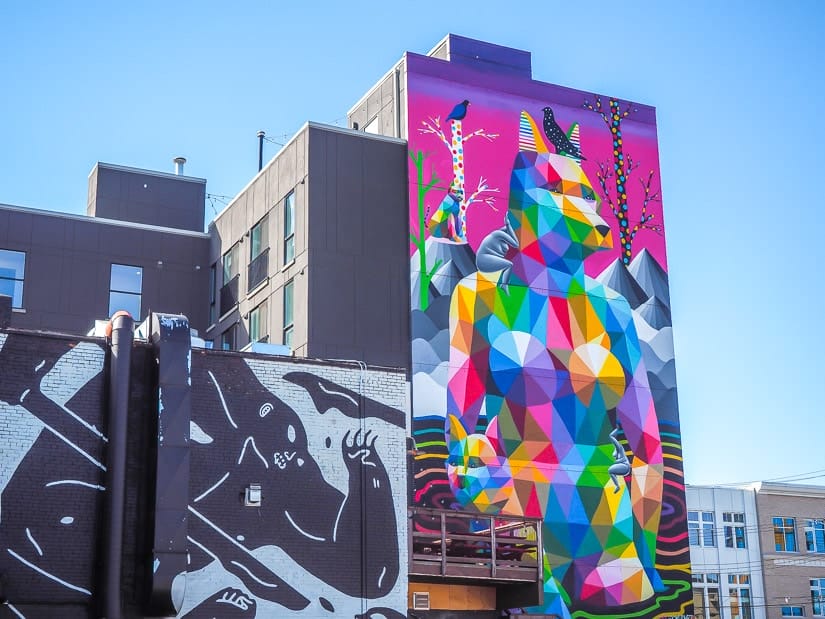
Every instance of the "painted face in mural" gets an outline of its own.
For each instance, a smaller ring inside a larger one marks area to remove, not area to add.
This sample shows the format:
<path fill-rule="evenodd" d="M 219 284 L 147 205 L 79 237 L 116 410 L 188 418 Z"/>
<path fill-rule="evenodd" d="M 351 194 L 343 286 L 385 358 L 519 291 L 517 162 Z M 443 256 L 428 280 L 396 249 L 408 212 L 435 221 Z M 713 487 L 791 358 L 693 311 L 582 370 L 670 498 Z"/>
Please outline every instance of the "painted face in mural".
<path fill-rule="evenodd" d="M 563 599 L 572 596 L 594 606 L 617 606 L 647 599 L 663 587 L 655 568 L 655 539 L 661 506 L 663 463 L 656 416 L 628 301 L 584 274 L 584 260 L 594 252 L 613 247 L 610 229 L 598 213 L 599 201 L 577 159 L 549 152 L 531 116 L 521 112 L 519 150 L 512 170 L 508 213 L 502 229 L 512 238 L 499 262 L 481 260 L 478 271 L 464 278 L 452 293 L 450 326 L 451 348 L 448 394 L 448 478 L 458 502 L 481 511 L 531 516 L 544 520 L 545 559 L 551 574 L 544 593 L 548 611 L 564 616 L 570 614 Z M 619 428 L 634 454 L 631 464 L 614 439 Z M 474 431 L 482 418 L 489 422 L 483 435 Z M 618 473 L 630 474 L 629 484 Z M 486 263 L 498 268 L 484 271 Z"/>

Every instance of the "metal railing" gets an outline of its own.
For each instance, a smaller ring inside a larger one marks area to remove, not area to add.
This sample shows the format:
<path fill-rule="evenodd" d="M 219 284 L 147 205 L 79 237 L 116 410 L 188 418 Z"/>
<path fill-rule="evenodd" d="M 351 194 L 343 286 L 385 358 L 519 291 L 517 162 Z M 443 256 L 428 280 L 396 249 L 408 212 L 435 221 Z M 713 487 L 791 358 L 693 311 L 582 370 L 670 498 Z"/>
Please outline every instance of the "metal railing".
<path fill-rule="evenodd" d="M 409 574 L 415 576 L 433 576 L 500 581 L 539 582 L 543 579 L 541 521 L 537 519 L 505 516 L 490 516 L 482 514 L 416 507 L 409 507 L 408 511 L 409 519 Z"/>
<path fill-rule="evenodd" d="M 251 261 L 248 267 L 247 288 L 247 292 L 251 291 L 267 278 L 268 274 L 268 261 L 269 247 L 261 252 L 258 256 Z"/>
<path fill-rule="evenodd" d="M 223 316 L 234 308 L 238 304 L 239 298 L 238 290 L 239 286 L 239 276 L 236 275 L 220 289 L 220 316 Z"/>

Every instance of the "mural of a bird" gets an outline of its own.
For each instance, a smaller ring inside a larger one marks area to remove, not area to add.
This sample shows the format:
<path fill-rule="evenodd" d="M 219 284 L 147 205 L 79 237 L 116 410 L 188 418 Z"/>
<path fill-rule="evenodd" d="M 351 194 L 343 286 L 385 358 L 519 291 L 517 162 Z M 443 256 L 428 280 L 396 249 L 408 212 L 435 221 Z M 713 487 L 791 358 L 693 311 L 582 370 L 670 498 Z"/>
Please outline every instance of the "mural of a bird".
<path fill-rule="evenodd" d="M 454 107 L 446 119 L 447 121 L 454 120 L 462 120 L 466 116 L 468 107 L 470 104 L 469 100 L 465 99 Z"/>
<path fill-rule="evenodd" d="M 581 153 L 579 146 L 572 142 L 558 124 L 554 116 L 553 110 L 549 106 L 543 108 L 544 115 L 543 124 L 544 132 L 548 139 L 555 147 L 557 154 L 562 154 L 582 160 L 586 159 Z"/>

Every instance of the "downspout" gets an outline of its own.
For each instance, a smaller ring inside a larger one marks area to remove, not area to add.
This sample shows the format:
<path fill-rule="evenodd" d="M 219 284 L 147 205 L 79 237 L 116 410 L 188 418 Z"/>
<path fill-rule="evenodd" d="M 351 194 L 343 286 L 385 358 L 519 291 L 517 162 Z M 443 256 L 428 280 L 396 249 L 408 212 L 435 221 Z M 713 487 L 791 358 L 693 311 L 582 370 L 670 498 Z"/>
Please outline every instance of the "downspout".
<path fill-rule="evenodd" d="M 188 320 L 185 316 L 153 313 L 151 317 L 151 339 L 157 363 L 157 428 L 154 469 L 155 480 L 151 561 L 146 567 L 150 570 L 148 610 L 150 616 L 175 616 L 180 608 L 185 593 L 188 550 L 189 461 L 189 433 L 191 414 L 191 338 Z M 173 582 L 181 577 L 173 588 Z"/>
<path fill-rule="evenodd" d="M 108 414 L 109 421 L 105 501 L 107 534 L 104 539 L 105 548 L 104 555 L 105 582 L 104 595 L 104 616 L 108 619 L 119 619 L 122 613 L 121 584 L 123 539 L 125 507 L 126 463 L 131 350 L 134 336 L 134 321 L 127 311 L 118 311 L 111 319 L 106 332 L 110 339 L 110 347 Z"/>

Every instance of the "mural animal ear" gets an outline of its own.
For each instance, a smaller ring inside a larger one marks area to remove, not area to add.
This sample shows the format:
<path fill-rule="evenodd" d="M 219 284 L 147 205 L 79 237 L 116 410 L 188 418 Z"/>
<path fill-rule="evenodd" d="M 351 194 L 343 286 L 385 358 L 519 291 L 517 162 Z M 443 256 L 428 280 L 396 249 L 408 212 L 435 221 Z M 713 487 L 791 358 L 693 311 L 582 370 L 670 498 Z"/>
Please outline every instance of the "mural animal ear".
<path fill-rule="evenodd" d="M 519 131 L 519 151 L 531 151 L 541 153 L 550 153 L 549 149 L 542 136 L 533 118 L 526 111 L 522 110 L 520 114 Z"/>
<path fill-rule="evenodd" d="M 454 443 L 465 440 L 468 434 L 462 422 L 455 415 L 449 414 L 449 434 L 450 442 Z"/>

